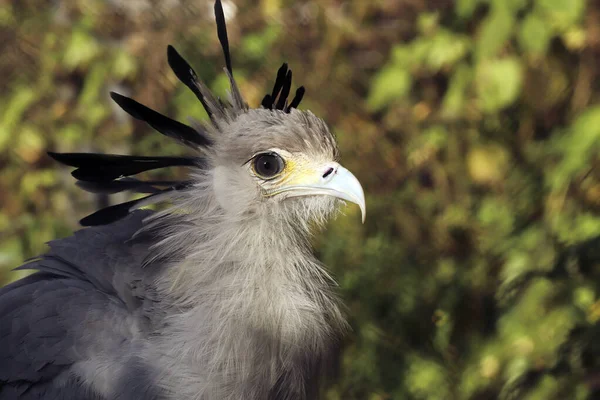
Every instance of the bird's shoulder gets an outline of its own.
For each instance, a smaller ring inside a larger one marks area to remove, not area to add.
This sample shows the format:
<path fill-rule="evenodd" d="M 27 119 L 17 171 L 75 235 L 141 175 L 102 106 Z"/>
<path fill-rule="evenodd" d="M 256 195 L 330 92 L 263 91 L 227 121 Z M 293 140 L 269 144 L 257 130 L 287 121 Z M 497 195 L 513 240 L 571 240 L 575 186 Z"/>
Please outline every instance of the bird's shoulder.
<path fill-rule="evenodd" d="M 154 301 L 152 291 L 147 285 L 142 264 L 150 243 L 148 238 L 133 239 L 134 235 L 143 225 L 143 219 L 149 215 L 149 211 L 136 211 L 126 218 L 113 224 L 80 230 L 70 237 L 50 242 L 49 252 L 19 268 L 38 270 L 35 273 L 0 289 L 0 399 L 17 398 L 64 398 L 97 399 L 97 390 L 88 390 L 94 385 L 85 385 L 103 369 L 110 370 L 110 361 L 101 366 L 98 360 L 107 360 L 112 355 L 126 359 L 128 352 L 134 353 L 135 337 L 143 337 L 151 322 L 147 316 Z"/>
<path fill-rule="evenodd" d="M 144 225 L 144 219 L 153 212 L 146 210 L 139 210 L 131 213 L 128 217 L 110 224 L 86 228 L 76 231 L 72 236 L 48 242 L 49 251 L 17 268 L 17 270 L 34 270 L 45 273 L 51 276 L 88 282 L 96 289 L 119 298 L 126 303 L 132 299 L 128 298 L 131 290 L 137 287 L 136 283 L 152 270 L 144 271 L 142 267 L 153 241 L 150 235 L 136 235 Z"/>

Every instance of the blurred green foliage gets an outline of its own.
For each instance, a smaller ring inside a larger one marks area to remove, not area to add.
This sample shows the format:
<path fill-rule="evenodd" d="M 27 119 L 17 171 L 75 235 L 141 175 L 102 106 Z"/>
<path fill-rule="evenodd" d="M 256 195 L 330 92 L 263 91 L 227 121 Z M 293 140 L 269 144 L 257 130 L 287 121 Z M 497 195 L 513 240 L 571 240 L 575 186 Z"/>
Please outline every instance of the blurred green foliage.
<path fill-rule="evenodd" d="M 319 256 L 337 275 L 353 329 L 345 343 L 339 379 L 328 389 L 326 399 L 590 399 L 600 397 L 600 173 L 596 168 L 600 146 L 600 3 L 581 0 L 401 0 L 395 1 L 238 0 L 226 2 L 235 74 L 249 103 L 256 106 L 271 85 L 277 67 L 286 60 L 294 70 L 295 81 L 308 87 L 303 106 L 324 117 L 338 136 L 344 164 L 358 176 L 367 192 L 368 218 L 360 227 L 356 208 L 348 208 L 349 218 L 339 218 L 316 241 Z M 226 84 L 209 1 L 89 0 L 50 2 L 20 0 L 0 4 L 0 168 L 0 282 L 7 282 L 19 276 L 9 270 L 26 258 L 42 253 L 48 240 L 69 235 L 81 217 L 108 200 L 92 198 L 75 188 L 67 170 L 50 162 L 44 151 L 100 151 L 147 154 L 177 154 L 183 150 L 141 124 L 128 118 L 109 101 L 109 90 L 123 92 L 175 118 L 206 118 L 193 97 L 166 67 L 165 47 L 172 42 L 210 86 L 222 95 Z"/>

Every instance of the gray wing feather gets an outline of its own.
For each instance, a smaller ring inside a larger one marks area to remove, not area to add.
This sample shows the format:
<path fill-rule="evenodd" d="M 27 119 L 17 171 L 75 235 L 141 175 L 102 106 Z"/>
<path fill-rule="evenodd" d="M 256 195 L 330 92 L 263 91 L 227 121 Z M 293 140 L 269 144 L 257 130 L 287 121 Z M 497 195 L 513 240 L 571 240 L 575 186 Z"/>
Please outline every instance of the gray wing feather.
<path fill-rule="evenodd" d="M 132 327 L 141 332 L 148 328 L 151 310 L 143 307 L 155 301 L 151 288 L 145 284 L 151 280 L 151 271 L 140 268 L 150 243 L 130 240 L 142 226 L 142 221 L 151 212 L 139 211 L 114 224 L 80 230 L 71 237 L 50 242 L 50 251 L 38 259 L 29 262 L 17 269 L 35 269 L 36 273 L 0 289 L 0 400 L 27 399 L 105 399 L 90 389 L 89 380 L 77 375 L 76 368 L 79 363 L 93 361 L 95 356 L 108 357 L 124 365 L 134 358 L 133 350 Z M 148 389 L 138 398 L 153 398 Z"/>

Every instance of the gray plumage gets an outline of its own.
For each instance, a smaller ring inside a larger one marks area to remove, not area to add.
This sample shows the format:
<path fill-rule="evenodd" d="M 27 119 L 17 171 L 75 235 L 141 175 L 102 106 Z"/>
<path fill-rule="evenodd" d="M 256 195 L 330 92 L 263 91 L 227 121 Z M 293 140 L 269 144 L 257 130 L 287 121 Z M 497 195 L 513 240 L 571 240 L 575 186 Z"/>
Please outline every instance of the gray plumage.
<path fill-rule="evenodd" d="M 166 189 L 153 189 L 151 184 L 124 177 L 149 169 L 147 160 L 73 154 L 53 154 L 59 161 L 78 168 L 74 173 L 85 190 L 115 192 L 120 187 L 154 193 L 147 198 L 104 210 L 83 220 L 94 226 L 76 232 L 72 237 L 49 242 L 50 251 L 18 268 L 38 271 L 0 290 L 0 400 L 27 399 L 211 400 L 216 399 L 316 399 L 321 377 L 327 374 L 345 324 L 332 288 L 335 284 L 312 253 L 309 241 L 312 230 L 335 214 L 344 199 L 359 204 L 364 217 L 364 195 L 355 177 L 337 163 L 337 144 L 323 121 L 309 112 L 295 109 L 304 91 L 289 105 L 280 87 L 291 84 L 291 73 L 281 73 L 288 81 L 278 79 L 280 90 L 266 96 L 261 109 L 248 109 L 233 79 L 221 5 L 217 0 L 215 9 L 232 88 L 231 105 L 217 100 L 173 48 L 169 48 L 169 61 L 178 77 L 195 92 L 211 116 L 210 123 L 193 128 L 180 124 L 120 95 L 112 96 L 128 113 L 196 150 L 195 162 L 155 159 L 152 168 L 171 165 L 191 166 L 190 178 L 181 184 L 168 183 Z M 157 200 L 171 202 L 164 212 L 134 209 Z"/>

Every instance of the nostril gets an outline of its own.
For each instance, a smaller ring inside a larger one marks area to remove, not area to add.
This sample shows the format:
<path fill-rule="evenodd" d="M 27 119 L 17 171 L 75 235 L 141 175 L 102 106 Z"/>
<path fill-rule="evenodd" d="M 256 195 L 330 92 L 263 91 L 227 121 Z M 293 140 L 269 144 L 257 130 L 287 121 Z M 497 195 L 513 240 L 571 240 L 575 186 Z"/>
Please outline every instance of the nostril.
<path fill-rule="evenodd" d="M 330 174 L 334 172 L 334 168 L 332 167 L 331 167 L 324 173 L 323 178 L 324 178 L 328 177 Z"/>

